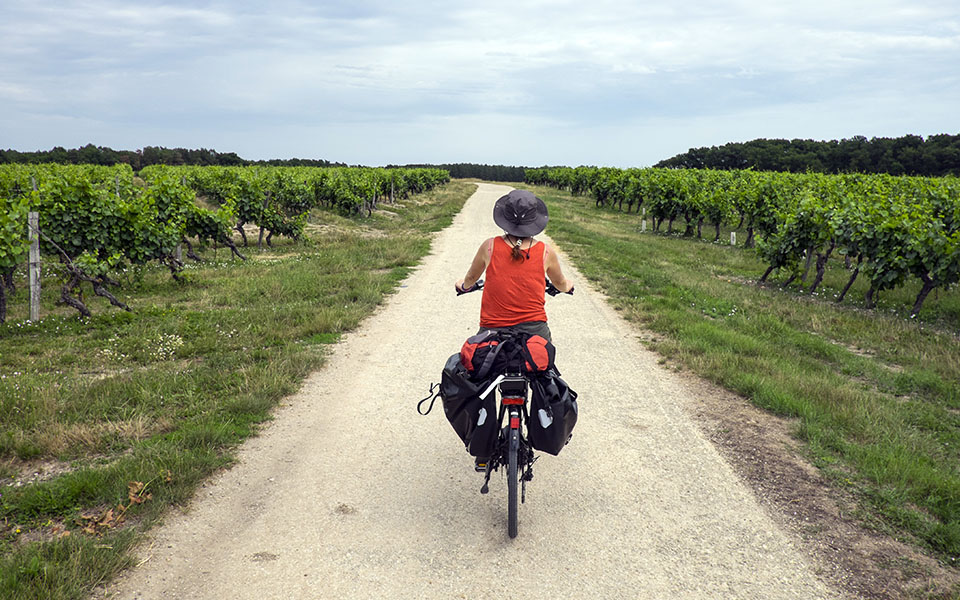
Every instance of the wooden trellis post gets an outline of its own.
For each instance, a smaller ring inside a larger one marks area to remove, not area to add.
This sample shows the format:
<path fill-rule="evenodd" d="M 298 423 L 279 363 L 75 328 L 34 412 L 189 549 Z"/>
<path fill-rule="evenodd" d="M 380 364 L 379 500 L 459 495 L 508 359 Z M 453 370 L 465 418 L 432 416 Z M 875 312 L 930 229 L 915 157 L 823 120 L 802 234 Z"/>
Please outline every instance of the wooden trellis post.
<path fill-rule="evenodd" d="M 40 261 L 38 228 L 39 224 L 39 217 L 38 212 L 28 212 L 28 237 L 30 244 L 28 270 L 29 276 L 30 298 L 29 318 L 31 322 L 39 321 L 40 290 Z"/>

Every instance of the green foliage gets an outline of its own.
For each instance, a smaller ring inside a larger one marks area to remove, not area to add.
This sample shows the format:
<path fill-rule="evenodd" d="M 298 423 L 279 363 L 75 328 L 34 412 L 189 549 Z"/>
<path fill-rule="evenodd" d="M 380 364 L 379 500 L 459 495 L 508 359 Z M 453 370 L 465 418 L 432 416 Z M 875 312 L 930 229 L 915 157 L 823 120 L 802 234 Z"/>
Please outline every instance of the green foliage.
<path fill-rule="evenodd" d="M 658 163 L 656 167 L 696 169 L 753 169 L 765 171 L 841 173 L 882 173 L 896 175 L 931 176 L 960 175 L 960 135 L 940 134 L 925 138 L 915 135 L 907 135 L 897 138 L 867 138 L 859 136 L 838 141 L 759 139 L 743 143 L 730 143 L 717 147 L 693 149 Z"/>
<path fill-rule="evenodd" d="M 26 248 L 26 216 L 29 209 L 40 212 L 41 251 L 51 263 L 55 258 L 65 264 L 63 299 L 86 315 L 80 291 L 81 283 L 90 281 L 98 295 L 106 294 L 105 286 L 127 270 L 155 262 L 165 265 L 176 279 L 184 266 L 173 254 L 180 242 L 197 243 L 202 248 L 211 242 L 227 244 L 240 258 L 230 234 L 249 222 L 262 228 L 268 245 L 275 234 L 301 240 L 310 209 L 328 206 L 350 216 L 374 207 L 379 199 L 423 192 L 449 180 L 448 172 L 436 169 L 365 169 L 297 167 L 180 167 L 154 166 L 143 169 L 136 184 L 130 166 L 46 165 L 0 165 L 0 231 L 5 232 L 0 243 L 0 275 L 8 277 L 22 261 Z M 4 292 L 0 289 L 0 323 L 7 313 Z"/>
<path fill-rule="evenodd" d="M 769 266 L 761 281 L 774 272 L 786 272 L 793 282 L 799 275 L 803 284 L 815 260 L 817 276 L 809 291 L 816 291 L 826 264 L 834 252 L 857 261 L 858 267 L 851 277 L 851 284 L 861 270 L 871 283 L 867 296 L 867 307 L 874 305 L 878 292 L 899 288 L 912 279 L 924 282 L 911 312 L 916 316 L 931 289 L 953 287 L 960 279 L 960 182 L 954 178 L 933 179 L 856 174 L 839 176 L 762 172 L 658 169 L 620 169 L 580 167 L 532 169 L 527 171 L 527 181 L 573 191 L 575 181 L 580 181 L 595 196 L 597 206 L 631 210 L 632 205 L 643 206 L 652 217 L 655 232 L 666 219 L 670 233 L 675 220 L 683 218 L 686 223 L 685 235 L 699 235 L 704 220 L 716 226 L 716 241 L 722 224 L 732 224 L 736 217 L 747 230 L 746 247 L 755 246 Z"/>
<path fill-rule="evenodd" d="M 0 271 L 14 268 L 21 262 L 29 249 L 27 226 L 29 203 L 27 198 L 11 198 L 7 199 L 0 197 Z"/>
<path fill-rule="evenodd" d="M 473 178 L 493 182 L 525 182 L 525 167 L 516 166 L 496 165 L 469 163 L 454 163 L 452 164 L 406 164 L 399 167 L 409 169 L 438 169 L 449 172 L 451 177 L 457 179 L 469 179 Z"/>
<path fill-rule="evenodd" d="M 242 165 L 251 163 L 239 157 L 234 153 L 220 153 L 211 149 L 193 149 L 146 146 L 139 150 L 115 150 L 111 148 L 88 144 L 80 148 L 70 149 L 55 147 L 48 151 L 22 152 L 10 149 L 0 151 L 0 164 L 7 163 L 38 164 L 42 163 L 99 165 L 110 166 L 118 164 L 128 164 L 136 170 L 154 164 L 189 165 Z M 310 162 L 317 166 L 330 166 L 328 161 L 319 160 Z"/>
<path fill-rule="evenodd" d="M 306 215 L 312 208 L 331 208 L 345 215 L 359 214 L 366 208 L 371 209 L 383 198 L 405 198 L 411 194 L 424 192 L 450 180 L 448 172 L 438 169 L 388 169 L 289 167 L 175 167 L 153 166 L 143 170 L 140 175 L 149 182 L 161 176 L 178 177 L 196 192 L 197 196 L 215 206 L 228 207 L 235 220 L 235 227 L 252 224 L 262 227 L 272 235 L 281 235 L 297 239 L 302 236 Z"/>

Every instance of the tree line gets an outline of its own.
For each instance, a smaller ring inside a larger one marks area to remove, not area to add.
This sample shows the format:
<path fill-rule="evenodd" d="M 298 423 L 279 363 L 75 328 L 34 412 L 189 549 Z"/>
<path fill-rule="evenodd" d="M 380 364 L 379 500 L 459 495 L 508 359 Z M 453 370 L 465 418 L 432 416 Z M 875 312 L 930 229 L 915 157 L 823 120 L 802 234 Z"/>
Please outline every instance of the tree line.
<path fill-rule="evenodd" d="M 839 173 L 883 173 L 895 175 L 932 176 L 960 175 L 960 135 L 938 134 L 926 138 L 916 135 L 888 138 L 856 136 L 848 139 L 830 141 L 770 139 L 760 139 L 692 149 L 655 164 L 660 168 L 679 168 L 729 170 L 750 169 L 760 171 Z M 290 158 L 253 161 L 242 158 L 234 152 L 222 153 L 212 149 L 194 149 L 147 146 L 138 150 L 119 150 L 88 144 L 75 150 L 57 147 L 44 151 L 27 152 L 0 149 L 0 163 L 41 163 L 111 165 L 128 164 L 136 171 L 152 165 L 193 166 L 241 166 L 258 165 L 304 167 L 346 167 L 346 163 L 317 159 Z M 405 168 L 436 168 L 448 171 L 452 178 L 476 178 L 490 181 L 523 182 L 528 167 L 469 163 L 415 164 L 399 165 Z"/>
<path fill-rule="evenodd" d="M 0 164 L 40 164 L 45 163 L 68 164 L 83 164 L 109 166 L 120 164 L 128 164 L 135 171 L 154 165 L 187 166 L 243 166 L 258 165 L 304 167 L 347 167 L 345 163 L 337 163 L 320 159 L 276 159 L 256 161 L 243 159 L 234 152 L 222 153 L 212 149 L 167 148 L 156 146 L 149 146 L 136 150 L 115 150 L 108 147 L 89 144 L 80 148 L 68 149 L 58 146 L 51 149 L 32 152 L 23 152 L 11 149 L 0 149 Z"/>
<path fill-rule="evenodd" d="M 527 167 L 468 163 L 455 163 L 451 164 L 416 164 L 402 165 L 403 168 L 431 168 L 445 170 L 450 173 L 451 178 L 474 178 L 489 181 L 514 182 L 524 182 Z"/>
<path fill-rule="evenodd" d="M 0 164 L 37 164 L 46 163 L 69 164 L 85 164 L 107 166 L 127 163 L 135 171 L 154 165 L 183 166 L 243 166 L 260 165 L 294 167 L 347 167 L 347 163 L 318 159 L 299 158 L 260 160 L 256 161 L 244 159 L 233 152 L 223 153 L 210 149 L 167 148 L 156 146 L 147 146 L 138 150 L 117 150 L 107 147 L 88 144 L 80 148 L 68 149 L 58 146 L 46 151 L 24 152 L 11 149 L 6 150 L 0 149 Z M 452 178 L 474 178 L 491 181 L 524 182 L 526 167 L 469 163 L 423 164 L 391 165 L 386 168 L 427 169 L 447 170 Z"/>
<path fill-rule="evenodd" d="M 938 134 L 924 138 L 918 135 L 907 135 L 896 138 L 856 136 L 848 139 L 825 141 L 794 139 L 758 139 L 741 143 L 730 143 L 719 146 L 696 148 L 657 163 L 656 167 L 671 168 L 731 170 L 738 169 L 751 169 L 761 171 L 839 173 L 884 173 L 894 175 L 930 176 L 960 175 L 960 135 Z"/>

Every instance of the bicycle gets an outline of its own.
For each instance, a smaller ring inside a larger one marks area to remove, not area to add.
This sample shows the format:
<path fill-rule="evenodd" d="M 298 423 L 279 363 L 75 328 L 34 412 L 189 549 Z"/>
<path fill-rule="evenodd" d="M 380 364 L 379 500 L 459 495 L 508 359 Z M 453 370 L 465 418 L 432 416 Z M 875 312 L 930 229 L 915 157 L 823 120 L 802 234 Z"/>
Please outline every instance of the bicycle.
<path fill-rule="evenodd" d="M 532 468 L 537 458 L 530 442 L 528 404 L 530 393 L 530 379 L 517 368 L 498 375 L 481 393 L 480 398 L 484 399 L 491 393 L 496 393 L 499 398 L 497 422 L 500 430 L 492 453 L 487 462 L 484 483 L 480 490 L 481 494 L 488 494 L 491 474 L 501 468 L 506 468 L 508 495 L 508 536 L 514 539 L 518 534 L 518 516 L 519 504 L 525 503 L 526 483 L 534 478 Z M 483 289 L 483 279 L 467 290 L 457 291 L 457 296 Z M 500 336 L 500 344 L 513 343 L 514 334 L 504 331 Z M 547 280 L 547 293 L 554 296 L 561 292 Z"/>

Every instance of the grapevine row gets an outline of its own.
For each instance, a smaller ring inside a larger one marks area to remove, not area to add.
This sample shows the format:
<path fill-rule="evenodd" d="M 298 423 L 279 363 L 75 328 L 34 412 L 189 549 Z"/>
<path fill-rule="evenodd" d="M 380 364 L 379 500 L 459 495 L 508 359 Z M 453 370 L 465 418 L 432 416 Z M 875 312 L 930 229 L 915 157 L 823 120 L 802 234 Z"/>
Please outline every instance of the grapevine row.
<path fill-rule="evenodd" d="M 38 211 L 41 253 L 57 257 L 63 282 L 60 300 L 88 317 L 90 313 L 82 299 L 83 283 L 118 307 L 128 308 L 108 291 L 108 287 L 119 285 L 113 277 L 129 266 L 157 262 L 166 266 L 176 279 L 184 265 L 174 252 L 179 244 L 187 246 L 187 256 L 198 260 L 192 244 L 223 243 L 239 258 L 244 258 L 230 237 L 234 229 L 240 232 L 246 245 L 246 223 L 260 227 L 260 241 L 269 244 L 273 235 L 301 238 L 309 210 L 325 206 L 350 215 L 372 210 L 380 199 L 402 197 L 428 190 L 449 180 L 448 172 L 435 169 L 364 169 L 292 167 L 148 167 L 135 176 L 129 166 L 51 165 L 0 165 L 0 324 L 6 319 L 7 292 L 14 292 L 14 272 L 25 260 L 28 249 L 27 212 Z"/>
<path fill-rule="evenodd" d="M 301 236 L 308 211 L 313 208 L 330 208 L 348 215 L 372 211 L 382 199 L 405 198 L 412 194 L 421 193 L 449 180 L 449 173 L 438 169 L 377 169 L 353 168 L 275 167 L 183 167 L 152 166 L 141 170 L 141 176 L 148 180 L 161 174 L 174 174 L 206 202 L 215 206 L 229 206 L 236 214 L 235 228 L 248 244 L 243 225 L 252 224 L 260 227 L 261 244 L 265 232 L 267 245 L 274 234 L 297 238 Z"/>
<path fill-rule="evenodd" d="M 684 234 L 701 236 L 704 222 L 714 227 L 717 240 L 722 225 L 748 228 L 746 246 L 755 248 L 768 265 L 760 283 L 776 272 L 787 273 L 787 286 L 798 278 L 805 283 L 812 267 L 816 274 L 808 292 L 817 291 L 831 256 L 843 256 L 852 273 L 837 302 L 842 301 L 859 275 L 868 277 L 870 284 L 865 300 L 868 308 L 874 307 L 878 293 L 904 285 L 910 278 L 922 282 L 911 312 L 915 317 L 932 289 L 951 287 L 960 281 L 960 182 L 955 178 L 929 178 L 855 174 L 839 175 L 773 173 L 769 172 L 576 167 L 532 169 L 526 172 L 527 182 L 570 190 L 574 195 L 592 194 L 597 206 L 640 212 L 642 207 L 652 217 L 655 232 L 667 221 L 669 233 L 677 220 L 684 219 Z"/>

